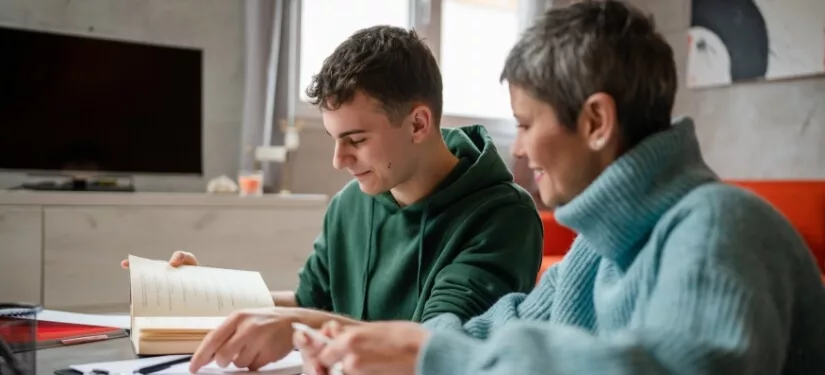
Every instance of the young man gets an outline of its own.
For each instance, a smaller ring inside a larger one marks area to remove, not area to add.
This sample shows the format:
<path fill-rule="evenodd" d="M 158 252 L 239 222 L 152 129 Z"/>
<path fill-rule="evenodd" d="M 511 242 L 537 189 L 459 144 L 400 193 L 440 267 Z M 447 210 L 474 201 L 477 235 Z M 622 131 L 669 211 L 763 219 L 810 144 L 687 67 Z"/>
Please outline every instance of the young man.
<path fill-rule="evenodd" d="M 801 237 L 781 214 L 757 196 L 722 182 L 703 160 L 693 123 L 685 118 L 671 123 L 671 112 L 678 85 L 672 50 L 645 14 L 617 0 L 581 0 L 568 7 L 551 9 L 524 33 L 507 58 L 502 76 L 510 86 L 511 106 L 520 126 L 513 154 L 526 158 L 535 175 L 542 202 L 553 209 L 556 219 L 579 234 L 563 261 L 546 271 L 537 287 L 527 295 L 515 293 L 502 298 L 487 312 L 466 322 L 449 313 L 420 324 L 408 322 L 377 322 L 337 329 L 332 322 L 323 329 L 332 341 L 323 347 L 299 332 L 294 341 L 305 357 L 305 374 L 321 374 L 338 362 L 346 375 L 595 374 L 779 374 L 788 375 L 825 374 L 825 323 L 825 292 L 814 260 Z"/>
<path fill-rule="evenodd" d="M 442 130 L 439 125 L 442 113 L 442 79 L 434 56 L 414 32 L 395 27 L 379 26 L 357 31 L 328 57 L 308 90 L 309 97 L 320 107 L 325 127 L 335 144 L 333 167 L 348 171 L 355 179 L 332 198 L 314 251 L 299 274 L 300 284 L 296 292 L 273 292 L 276 309 L 238 312 L 206 338 L 192 361 L 192 372 L 213 359 L 222 365 L 257 368 L 283 356 L 293 348 L 291 322 L 298 321 L 318 328 L 329 319 L 352 325 L 358 321 L 398 320 L 424 321 L 447 312 L 465 320 L 483 312 L 499 298 L 513 292 L 527 293 L 533 288 L 541 259 L 542 227 L 532 198 L 517 185 L 482 126 Z M 172 264 L 197 263 L 189 253 L 173 256 Z"/>

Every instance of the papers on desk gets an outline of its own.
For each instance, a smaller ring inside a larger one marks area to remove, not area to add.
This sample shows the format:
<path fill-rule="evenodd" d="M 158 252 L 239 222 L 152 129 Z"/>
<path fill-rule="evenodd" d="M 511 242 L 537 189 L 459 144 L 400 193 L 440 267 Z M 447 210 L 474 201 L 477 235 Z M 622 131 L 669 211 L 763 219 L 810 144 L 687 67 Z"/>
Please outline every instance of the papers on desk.
<path fill-rule="evenodd" d="M 303 363 L 300 352 L 293 351 L 280 361 L 268 364 L 256 372 L 249 371 L 246 369 L 240 369 L 231 365 L 223 369 L 213 362 L 205 366 L 197 372 L 201 374 L 251 373 L 258 373 L 274 375 L 293 375 L 301 373 Z M 77 365 L 70 366 L 70 368 L 84 374 L 90 374 L 94 370 L 102 370 L 106 371 L 111 375 L 126 374 L 131 375 L 134 370 L 144 367 L 180 358 L 186 357 L 186 355 L 173 355 L 169 356 L 165 356 L 142 358 L 133 360 Z M 153 374 L 157 375 L 190 374 L 188 368 L 190 363 L 182 363 Z"/>
<path fill-rule="evenodd" d="M 109 315 L 95 314 L 86 314 L 44 309 L 37 314 L 36 319 L 40 321 L 44 321 L 92 326 L 108 327 L 126 329 L 130 329 L 130 318 L 128 314 Z"/>

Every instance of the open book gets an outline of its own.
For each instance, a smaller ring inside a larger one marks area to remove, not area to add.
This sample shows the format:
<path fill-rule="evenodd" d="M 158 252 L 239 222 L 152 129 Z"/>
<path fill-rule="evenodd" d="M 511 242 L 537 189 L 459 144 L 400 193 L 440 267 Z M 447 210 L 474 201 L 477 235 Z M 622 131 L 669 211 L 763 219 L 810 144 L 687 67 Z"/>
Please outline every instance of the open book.
<path fill-rule="evenodd" d="M 201 266 L 190 266 L 172 267 L 165 261 L 151 260 L 129 255 L 131 306 L 130 310 L 131 328 L 131 339 L 137 355 L 194 354 L 205 335 L 219 325 L 230 314 L 239 309 L 273 307 L 274 303 L 268 288 L 259 272 L 213 268 Z"/>

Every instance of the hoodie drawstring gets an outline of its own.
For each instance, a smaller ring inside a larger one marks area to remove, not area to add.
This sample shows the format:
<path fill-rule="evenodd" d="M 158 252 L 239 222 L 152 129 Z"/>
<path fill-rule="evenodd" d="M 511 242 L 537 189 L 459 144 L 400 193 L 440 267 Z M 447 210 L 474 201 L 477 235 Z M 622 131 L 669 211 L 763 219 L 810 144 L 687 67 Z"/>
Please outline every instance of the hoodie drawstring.
<path fill-rule="evenodd" d="M 424 236 L 427 222 L 427 206 L 422 211 L 419 228 L 418 241 L 419 239 L 418 248 L 418 260 L 416 278 L 418 298 L 420 298 L 422 290 L 421 277 L 423 264 L 424 244 Z"/>
<path fill-rule="evenodd" d="M 374 214 L 376 201 L 373 199 L 371 202 L 368 223 L 368 227 L 367 255 L 365 258 L 365 270 L 362 283 L 363 287 L 362 291 L 364 298 L 362 298 L 362 306 L 359 315 L 359 320 L 363 320 L 364 316 L 364 312 L 366 309 L 367 298 L 369 287 L 369 277 L 370 279 L 373 257 L 373 253 L 375 245 L 374 242 L 375 239 L 374 234 Z"/>

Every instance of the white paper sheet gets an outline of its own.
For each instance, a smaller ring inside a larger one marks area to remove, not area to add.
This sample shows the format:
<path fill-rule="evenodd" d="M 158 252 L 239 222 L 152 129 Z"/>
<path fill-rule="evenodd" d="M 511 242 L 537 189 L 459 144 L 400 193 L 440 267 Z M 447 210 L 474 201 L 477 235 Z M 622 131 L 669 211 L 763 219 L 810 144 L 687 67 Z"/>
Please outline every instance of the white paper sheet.
<path fill-rule="evenodd" d="M 231 365 L 223 369 L 213 362 L 205 366 L 198 371 L 198 374 L 212 374 L 243 373 L 252 374 L 259 373 L 273 375 L 291 375 L 300 374 L 302 369 L 302 358 L 299 352 L 293 351 L 280 361 L 268 364 L 256 372 L 240 369 Z M 86 374 L 95 369 L 108 371 L 110 375 L 127 374 L 131 375 L 134 370 L 147 366 L 183 357 L 183 355 L 177 355 L 173 356 L 166 356 L 143 358 L 133 360 L 97 363 L 69 366 L 73 369 Z M 189 364 L 183 363 L 171 367 L 165 370 L 153 373 L 157 375 L 163 375 L 190 374 L 188 370 Z"/>
<path fill-rule="evenodd" d="M 126 329 L 130 328 L 130 318 L 128 314 L 107 315 L 99 314 L 87 314 L 44 309 L 37 314 L 37 320 L 54 322 L 75 324 L 117 328 Z"/>
<path fill-rule="evenodd" d="M 122 374 L 132 374 L 133 371 L 140 368 L 188 356 L 186 355 L 172 355 L 170 356 L 162 356 L 143 358 L 130 360 L 94 363 L 70 366 L 70 368 L 81 372 L 85 374 L 90 373 L 94 370 L 103 370 L 108 371 L 111 375 Z"/>

